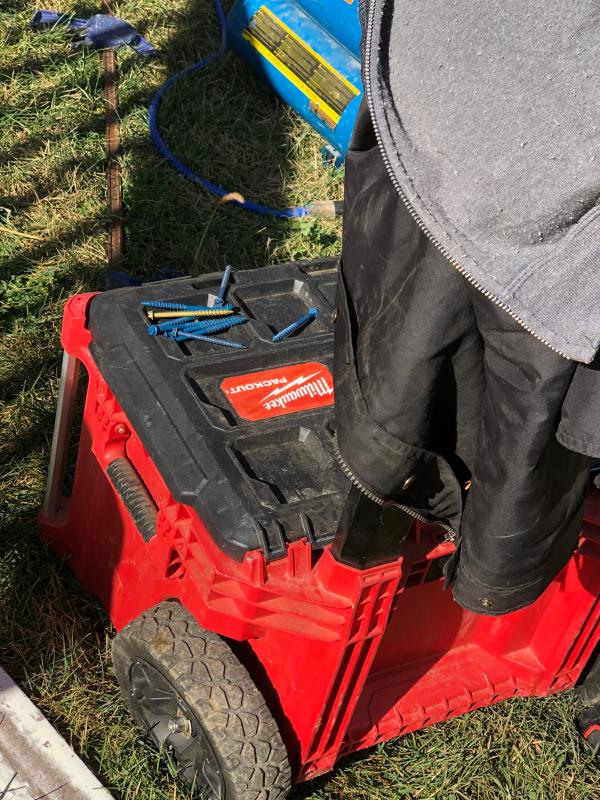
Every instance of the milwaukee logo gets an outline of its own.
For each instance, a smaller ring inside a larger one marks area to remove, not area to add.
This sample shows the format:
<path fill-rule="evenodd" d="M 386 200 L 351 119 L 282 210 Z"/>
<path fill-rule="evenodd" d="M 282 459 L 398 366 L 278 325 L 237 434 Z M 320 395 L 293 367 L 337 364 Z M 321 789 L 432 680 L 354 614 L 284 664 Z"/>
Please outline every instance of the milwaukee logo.
<path fill-rule="evenodd" d="M 317 362 L 309 362 L 266 371 L 246 374 L 224 379 L 219 386 L 238 415 L 243 419 L 255 421 L 332 405 L 334 401 L 334 391 L 332 374 L 326 366 Z M 265 394 L 265 389 L 272 389 Z"/>
<path fill-rule="evenodd" d="M 225 391 L 227 395 L 235 394 L 241 392 L 245 392 L 269 387 L 278 384 L 287 383 L 287 378 L 282 378 L 280 379 L 276 379 L 266 380 L 254 383 L 250 383 L 231 387 Z"/>
<path fill-rule="evenodd" d="M 302 397 L 307 397 L 311 398 L 333 395 L 333 387 L 328 381 L 326 377 L 321 376 L 320 372 L 315 372 L 308 376 L 300 376 L 282 387 L 276 389 L 263 398 L 263 405 L 265 409 L 281 408 L 286 409 L 288 404 Z"/>

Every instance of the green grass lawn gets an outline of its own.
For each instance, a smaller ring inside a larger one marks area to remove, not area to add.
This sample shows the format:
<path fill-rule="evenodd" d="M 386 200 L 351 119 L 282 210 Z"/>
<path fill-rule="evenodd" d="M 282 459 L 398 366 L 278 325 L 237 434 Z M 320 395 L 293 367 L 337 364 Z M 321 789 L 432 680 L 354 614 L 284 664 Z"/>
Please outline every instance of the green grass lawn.
<path fill-rule="evenodd" d="M 37 6 L 17 0 L 2 0 L 0 11 L 0 321 L 2 332 L 0 347 L 0 660 L 116 796 L 148 800 L 189 796 L 158 756 L 139 738 L 120 699 L 110 663 L 111 627 L 103 611 L 37 540 L 35 520 L 43 495 L 57 387 L 61 306 L 68 294 L 102 287 L 105 266 L 104 137 L 101 60 L 97 54 L 72 54 L 62 33 L 32 35 L 27 23 Z M 228 260 L 240 269 L 284 260 L 336 254 L 340 247 L 340 225 L 315 222 L 281 222 L 258 217 L 222 205 L 182 179 L 159 159 L 148 138 L 145 112 L 154 88 L 168 75 L 214 49 L 217 33 L 210 0 L 134 0 L 120 4 L 115 12 L 141 27 L 162 51 L 162 59 L 144 63 L 126 52 L 119 56 L 126 233 L 126 269 L 136 277 L 149 278 L 161 267 L 194 274 L 221 269 Z M 357 798 L 591 800 L 600 798 L 599 775 L 572 727 L 573 699 L 567 696 L 544 700 L 514 701 L 397 740 L 343 763 L 333 774 L 294 791 L 295 800 L 348 800 Z M 319 137 L 262 89 L 231 53 L 218 64 L 179 86 L 166 101 L 162 114 L 164 137 L 178 154 L 210 178 L 255 199 L 280 206 L 342 196 L 342 176 L 321 166 Z M 59 2 L 54 8 L 89 16 L 97 7 Z"/>

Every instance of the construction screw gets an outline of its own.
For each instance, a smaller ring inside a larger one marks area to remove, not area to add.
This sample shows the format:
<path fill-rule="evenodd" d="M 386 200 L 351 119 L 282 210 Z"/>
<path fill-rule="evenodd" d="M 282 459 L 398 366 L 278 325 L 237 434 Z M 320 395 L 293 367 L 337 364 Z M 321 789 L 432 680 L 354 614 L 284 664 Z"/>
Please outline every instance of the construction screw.
<path fill-rule="evenodd" d="M 184 338 L 178 338 L 181 336 L 185 337 L 188 332 L 192 331 L 198 334 L 209 334 L 218 332 L 240 324 L 247 322 L 247 318 L 240 316 L 233 316 L 227 318 L 193 323 L 189 323 L 182 325 L 177 329 L 166 332 L 167 336 L 174 338 L 178 341 L 184 341 Z"/>
<path fill-rule="evenodd" d="M 192 311 L 206 311 L 211 310 L 212 306 L 198 305 L 194 305 L 179 303 L 168 301 L 155 301 L 145 300 L 140 302 L 141 306 L 147 309 L 156 310 L 169 310 Z"/>
<path fill-rule="evenodd" d="M 318 309 L 313 307 L 303 316 L 276 334 L 272 338 L 272 342 L 279 342 L 312 321 L 318 317 Z"/>
<path fill-rule="evenodd" d="M 180 328 L 185 329 L 184 326 L 188 325 L 194 328 L 196 324 L 201 325 L 209 324 L 212 322 L 219 322 L 223 321 L 222 318 L 229 318 L 232 313 L 230 310 L 223 314 L 215 314 L 220 319 L 211 319 L 206 317 L 209 315 L 202 315 L 202 317 L 191 317 L 187 316 L 160 322 L 158 325 L 149 327 L 156 327 L 158 333 L 165 333 L 175 328 Z"/>
<path fill-rule="evenodd" d="M 199 317 L 222 316 L 229 314 L 233 312 L 233 306 L 228 306 L 210 308 L 179 310 L 155 310 L 149 309 L 147 312 L 148 318 L 153 321 L 157 320 L 170 319 L 181 317 Z"/>
<path fill-rule="evenodd" d="M 195 306 L 167 301 L 152 301 L 147 300 L 141 301 L 140 305 L 145 308 L 152 309 L 175 310 L 187 311 L 192 310 L 202 310 L 208 307 L 203 306 Z"/>
<path fill-rule="evenodd" d="M 224 300 L 225 296 L 229 283 L 232 270 L 231 265 L 227 265 L 225 269 L 217 296 L 214 302 L 214 307 L 218 307 L 220 308 L 224 307 Z"/>
<path fill-rule="evenodd" d="M 188 331 L 180 336 L 178 334 L 177 330 L 174 332 L 176 341 L 194 340 L 203 341 L 235 349 L 247 349 L 247 347 L 243 344 L 226 339 L 219 339 L 206 335 Z"/>
<path fill-rule="evenodd" d="M 207 325 L 213 331 L 212 325 L 216 324 L 220 326 L 215 330 L 221 330 L 226 328 L 233 324 L 240 324 L 240 320 L 246 321 L 245 317 L 226 316 L 222 319 L 200 319 L 185 317 L 179 317 L 176 319 L 163 322 L 156 325 L 151 325 L 146 328 L 149 335 L 168 334 L 177 327 L 180 331 L 195 330 L 204 330 Z M 238 320 L 237 322 L 232 322 L 232 320 Z"/>
<path fill-rule="evenodd" d="M 205 334 L 212 333 L 227 329 L 230 327 L 245 324 L 248 320 L 248 318 L 243 316 L 232 316 L 222 319 L 209 320 L 200 322 L 198 328 L 194 332 Z"/>
<path fill-rule="evenodd" d="M 179 327 L 191 324 L 188 317 L 179 317 L 179 318 L 158 324 L 159 325 L 149 325 L 147 328 L 147 333 L 152 336 L 155 336 L 165 332 L 170 328 Z M 198 322 L 196 319 L 194 322 Z"/>
<path fill-rule="evenodd" d="M 180 331 L 195 330 L 200 329 L 210 321 L 206 320 L 190 319 L 185 317 L 155 325 L 151 325 L 147 327 L 148 334 L 153 336 L 160 335 L 170 335 L 174 329 L 179 329 Z"/>

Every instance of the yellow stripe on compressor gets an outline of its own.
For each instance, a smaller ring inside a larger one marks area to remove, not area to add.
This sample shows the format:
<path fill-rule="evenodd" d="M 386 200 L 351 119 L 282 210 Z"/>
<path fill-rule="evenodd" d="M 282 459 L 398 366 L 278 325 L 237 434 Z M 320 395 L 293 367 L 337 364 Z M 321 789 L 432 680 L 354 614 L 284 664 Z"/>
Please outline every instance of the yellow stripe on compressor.
<path fill-rule="evenodd" d="M 243 33 L 243 37 L 247 41 L 311 101 L 311 110 L 328 125 L 334 129 L 347 106 L 361 91 L 351 83 L 327 62 L 292 30 L 266 7 L 262 6 L 256 13 Z"/>

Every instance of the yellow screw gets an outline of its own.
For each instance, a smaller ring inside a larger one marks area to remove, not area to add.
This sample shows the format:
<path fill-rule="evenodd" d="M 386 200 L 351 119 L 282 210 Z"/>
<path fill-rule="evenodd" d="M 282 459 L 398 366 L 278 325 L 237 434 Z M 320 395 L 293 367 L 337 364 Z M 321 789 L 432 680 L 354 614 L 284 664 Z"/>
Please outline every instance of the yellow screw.
<path fill-rule="evenodd" d="M 215 309 L 191 311 L 162 311 L 147 309 L 147 314 L 150 320 L 173 319 L 187 317 L 195 318 L 200 317 L 210 317 L 231 315 L 233 313 L 233 309 L 213 308 Z"/>

